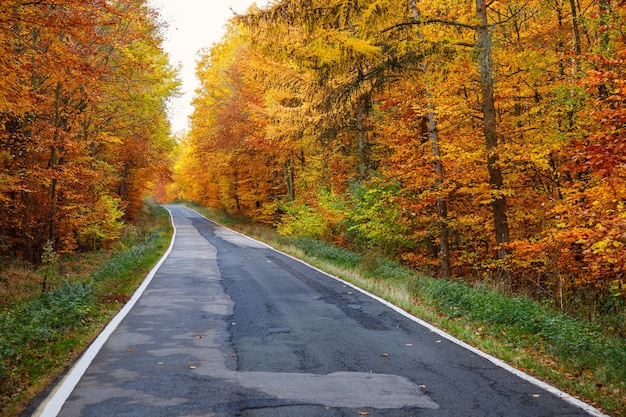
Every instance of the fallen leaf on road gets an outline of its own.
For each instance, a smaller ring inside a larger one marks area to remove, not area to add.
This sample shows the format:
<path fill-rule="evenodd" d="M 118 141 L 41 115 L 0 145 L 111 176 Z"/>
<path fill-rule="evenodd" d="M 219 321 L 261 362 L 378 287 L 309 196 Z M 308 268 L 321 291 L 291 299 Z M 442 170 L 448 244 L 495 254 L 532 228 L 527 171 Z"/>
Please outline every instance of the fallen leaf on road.
<path fill-rule="evenodd" d="M 232 354 L 231 352 L 230 357 L 237 357 L 237 354 L 233 353 Z"/>
<path fill-rule="evenodd" d="M 364 411 L 359 411 L 358 414 L 361 415 L 369 415 L 369 413 Z"/>
<path fill-rule="evenodd" d="M 388 353 L 384 353 L 380 355 L 383 357 L 387 357 L 390 355 Z"/>
<path fill-rule="evenodd" d="M 134 348 L 130 348 L 129 347 L 128 352 L 133 352 L 136 350 Z"/>

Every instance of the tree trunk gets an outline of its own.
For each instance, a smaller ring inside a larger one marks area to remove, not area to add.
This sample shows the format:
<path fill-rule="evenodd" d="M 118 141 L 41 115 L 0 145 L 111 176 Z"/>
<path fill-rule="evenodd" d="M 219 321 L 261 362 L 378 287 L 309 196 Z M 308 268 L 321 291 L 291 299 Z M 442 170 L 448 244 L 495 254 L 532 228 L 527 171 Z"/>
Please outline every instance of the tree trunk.
<path fill-rule="evenodd" d="M 430 139 L 433 158 L 434 171 L 436 176 L 435 182 L 437 191 L 436 204 L 436 210 L 437 212 L 440 244 L 438 253 L 440 261 L 441 276 L 447 278 L 451 276 L 451 261 L 449 241 L 449 231 L 447 227 L 447 219 L 448 215 L 447 208 L 447 203 L 441 192 L 441 187 L 443 183 L 443 165 L 441 159 L 441 152 L 439 139 L 437 122 L 435 114 L 435 106 L 432 102 L 428 82 L 426 79 L 425 84 L 428 103 L 429 139 Z M 419 21 L 419 10 L 417 7 L 416 0 L 411 0 L 411 4 L 413 13 L 413 18 L 416 22 Z M 428 63 L 425 62 L 422 69 L 426 78 L 430 70 Z M 418 29 L 418 38 L 424 39 L 422 32 Z"/>
<path fill-rule="evenodd" d="M 581 56 L 580 55 L 582 51 L 581 44 L 581 38 L 579 25 L 578 10 L 576 0 L 570 0 L 570 6 L 572 14 L 572 27 L 574 38 L 574 48 L 577 56 Z"/>
<path fill-rule="evenodd" d="M 59 158 L 57 148 L 61 139 L 60 131 L 61 127 L 60 104 L 61 84 L 59 81 L 56 86 L 55 95 L 55 110 L 54 131 L 53 142 L 51 146 L 50 165 L 53 176 L 50 187 L 50 198 L 51 202 L 49 218 L 49 233 L 48 238 L 50 242 L 55 242 L 55 226 L 57 207 L 57 167 L 59 163 Z"/>
<path fill-rule="evenodd" d="M 358 154 L 359 162 L 358 171 L 361 180 L 367 180 L 367 137 L 366 128 L 364 123 L 367 111 L 367 108 L 369 97 L 362 100 L 357 109 L 356 120 L 356 127 L 358 134 Z"/>
<path fill-rule="evenodd" d="M 610 0 L 599 0 L 600 27 L 609 27 L 611 23 L 611 19 L 612 9 L 611 5 Z M 605 30 L 601 35 L 600 43 L 601 49 L 601 53 L 607 53 L 609 48 L 610 40 L 610 30 Z M 610 96 L 610 87 L 603 83 L 598 86 L 599 95 L 600 99 L 605 100 Z"/>
<path fill-rule="evenodd" d="M 128 174 L 128 165 L 125 163 L 123 167 L 122 171 L 120 175 L 120 183 L 118 187 L 118 193 L 119 197 L 123 199 L 125 197 L 126 189 L 126 181 Z"/>
<path fill-rule="evenodd" d="M 233 191 L 233 195 L 235 203 L 236 210 L 237 214 L 241 212 L 241 206 L 239 196 L 239 187 L 238 176 L 238 172 L 236 169 L 234 173 Z"/>
<path fill-rule="evenodd" d="M 436 204 L 440 242 L 439 254 L 440 260 L 441 276 L 446 278 L 451 276 L 451 260 L 449 242 L 449 232 L 447 224 L 448 213 L 447 212 L 447 203 L 441 192 L 443 181 L 443 166 L 441 159 L 437 122 L 435 116 L 435 108 L 431 101 L 428 106 L 429 108 L 429 135 L 431 143 L 433 158 L 434 169 L 436 177 L 436 187 L 437 191 Z M 425 63 L 425 71 L 428 69 Z"/>
<path fill-rule="evenodd" d="M 285 185 L 287 190 L 287 195 L 290 202 L 293 202 L 295 199 L 295 187 L 294 183 L 293 162 L 290 158 L 289 160 L 285 160 L 283 164 L 284 172 Z"/>
<path fill-rule="evenodd" d="M 487 13 L 487 0 L 476 0 L 476 11 L 480 24 L 477 29 L 478 41 L 477 47 L 478 51 L 478 63 L 482 93 L 483 129 L 487 153 L 487 164 L 492 203 L 491 202 L 495 230 L 498 258 L 503 259 L 506 255 L 506 251 L 501 245 L 510 241 L 507 214 L 507 206 L 506 197 L 502 194 L 503 184 L 503 177 L 501 169 L 498 163 L 498 145 L 496 115 L 494 96 L 494 82 L 492 74 L 492 56 L 491 52 L 492 40 L 492 27 L 488 24 Z"/>

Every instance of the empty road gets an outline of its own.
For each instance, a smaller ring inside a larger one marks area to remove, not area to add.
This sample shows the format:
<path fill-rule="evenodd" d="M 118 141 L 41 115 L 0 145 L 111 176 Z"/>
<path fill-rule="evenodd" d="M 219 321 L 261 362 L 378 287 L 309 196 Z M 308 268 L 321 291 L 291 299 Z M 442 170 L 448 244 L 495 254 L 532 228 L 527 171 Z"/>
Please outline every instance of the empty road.
<path fill-rule="evenodd" d="M 50 417 L 105 416 L 216 416 L 329 417 L 366 415 L 373 416 L 485 417 L 490 416 L 587 416 L 595 412 L 582 409 L 513 374 L 495 363 L 356 289 L 313 268 L 203 218 L 194 211 L 178 206 L 168 206 L 177 231 L 172 249 L 134 304 L 97 352 L 76 384 L 63 384 L 33 415 Z"/>

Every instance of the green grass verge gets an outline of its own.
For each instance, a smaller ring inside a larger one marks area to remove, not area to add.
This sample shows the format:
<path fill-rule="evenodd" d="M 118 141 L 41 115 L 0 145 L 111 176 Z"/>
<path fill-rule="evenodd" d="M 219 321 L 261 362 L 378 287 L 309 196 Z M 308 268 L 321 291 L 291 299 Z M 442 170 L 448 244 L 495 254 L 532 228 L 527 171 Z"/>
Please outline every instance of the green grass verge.
<path fill-rule="evenodd" d="M 281 236 L 269 229 L 231 218 L 224 214 L 194 205 L 188 205 L 211 219 L 254 237 L 383 298 L 412 314 L 446 331 L 456 337 L 594 406 L 611 415 L 626 417 L 626 340 L 606 335 L 598 325 L 557 312 L 533 300 L 521 297 L 509 297 L 483 285 L 471 286 L 461 281 L 439 280 L 422 276 L 395 263 L 370 253 L 362 255 L 312 239 Z"/>
<path fill-rule="evenodd" d="M 25 404 L 72 362 L 89 344 L 119 309 L 166 250 L 171 239 L 172 231 L 167 211 L 160 207 L 151 207 L 148 222 L 139 228 L 132 226 L 113 253 L 102 255 L 103 263 L 88 276 L 64 282 L 60 286 L 29 301 L 16 303 L 0 312 L 0 416 L 16 416 Z"/>

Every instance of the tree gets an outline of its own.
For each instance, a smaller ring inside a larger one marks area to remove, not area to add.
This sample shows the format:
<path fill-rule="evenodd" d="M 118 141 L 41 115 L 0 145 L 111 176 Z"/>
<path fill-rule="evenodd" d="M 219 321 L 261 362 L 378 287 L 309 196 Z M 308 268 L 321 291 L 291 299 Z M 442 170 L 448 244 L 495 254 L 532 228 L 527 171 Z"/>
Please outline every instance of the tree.
<path fill-rule="evenodd" d="M 263 217 L 251 206 L 262 206 L 266 221 L 277 221 L 283 233 L 308 232 L 335 242 L 390 251 L 414 267 L 438 268 L 443 275 L 499 277 L 501 287 L 550 298 L 563 308 L 583 293 L 600 294 L 589 287 L 596 285 L 607 298 L 621 275 L 623 179 L 621 93 L 623 65 L 619 47 L 623 39 L 623 7 L 603 0 L 587 7 L 570 0 L 476 2 L 410 1 L 401 6 L 391 0 L 345 1 L 279 1 L 236 17 L 223 43 L 203 63 L 207 81 L 196 107 L 195 125 L 183 155 L 189 168 L 179 186 L 228 208 Z M 203 186 L 193 183 L 200 176 Z M 206 175 L 196 172 L 205 166 Z"/>
<path fill-rule="evenodd" d="M 429 90 L 433 88 L 426 81 L 425 86 L 425 91 L 428 101 L 427 105 L 428 109 L 428 121 L 429 137 L 431 144 L 434 171 L 436 176 L 435 185 L 437 189 L 436 204 L 436 210 L 439 222 L 438 224 L 439 232 L 439 255 L 441 264 L 441 275 L 446 278 L 451 276 L 452 271 L 449 238 L 448 211 L 446 199 L 442 194 L 442 187 L 444 179 L 444 173 L 436 112 L 435 106 L 433 102 Z M 416 0 L 412 0 L 411 5 L 414 22 L 419 24 L 420 20 L 420 14 Z M 431 70 L 427 60 L 423 65 L 423 71 L 426 78 Z M 425 39 L 424 35 L 419 28 L 417 37 L 421 40 Z"/>
<path fill-rule="evenodd" d="M 140 194 L 130 198 L 119 186 L 119 158 L 133 154 L 130 144 L 130 135 L 138 135 L 136 144 L 142 148 L 137 155 L 149 162 L 143 165 L 147 172 L 154 168 L 157 155 L 168 147 L 164 100 L 175 91 L 174 72 L 170 69 L 158 44 L 158 28 L 151 13 L 143 1 L 123 2 L 4 2 L 0 7 L 2 50 L 4 59 L 0 60 L 4 79 L 0 89 L 0 151 L 1 157 L 0 194 L 0 234 L 3 238 L 2 252 L 38 264 L 45 242 L 51 241 L 57 252 L 71 251 L 85 242 L 86 233 L 98 237 L 98 245 L 116 238 L 121 208 L 129 215 L 140 200 Z M 145 94 L 140 105 L 124 108 L 124 103 L 136 92 L 137 85 Z M 92 233 L 103 221 L 111 226 L 106 233 Z M 140 48 L 149 46 L 151 53 L 132 55 Z M 143 177 L 134 182 L 139 188 L 149 179 Z M 144 136 L 139 133 L 142 125 L 151 126 Z M 90 237 L 88 245 L 93 246 L 96 242 Z"/>
<path fill-rule="evenodd" d="M 492 42 L 492 28 L 489 22 L 487 14 L 488 0 L 476 0 L 476 13 L 479 23 L 477 27 L 477 59 L 479 70 L 482 95 L 483 128 L 487 154 L 487 166 L 489 177 L 489 182 L 492 192 L 492 205 L 496 242 L 498 246 L 498 256 L 503 259 L 506 255 L 506 251 L 502 245 L 510 241 L 507 214 L 506 196 L 503 192 L 504 181 L 501 168 L 498 164 L 498 145 L 496 112 L 494 96 L 494 87 L 491 46 Z"/>

